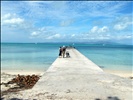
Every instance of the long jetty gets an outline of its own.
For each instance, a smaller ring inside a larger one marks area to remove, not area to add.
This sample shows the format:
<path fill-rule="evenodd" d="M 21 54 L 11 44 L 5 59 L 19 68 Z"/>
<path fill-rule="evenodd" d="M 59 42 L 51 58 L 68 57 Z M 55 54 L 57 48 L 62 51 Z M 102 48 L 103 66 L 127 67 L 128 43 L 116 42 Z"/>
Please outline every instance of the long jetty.
<path fill-rule="evenodd" d="M 20 95 L 25 95 L 25 98 L 29 99 L 46 100 L 132 100 L 132 81 L 129 79 L 124 78 L 114 75 L 104 72 L 101 68 L 86 57 L 77 50 L 73 48 L 69 48 L 66 50 L 70 53 L 70 58 L 57 58 L 50 67 L 43 75 L 33 88 L 22 94 Z"/>

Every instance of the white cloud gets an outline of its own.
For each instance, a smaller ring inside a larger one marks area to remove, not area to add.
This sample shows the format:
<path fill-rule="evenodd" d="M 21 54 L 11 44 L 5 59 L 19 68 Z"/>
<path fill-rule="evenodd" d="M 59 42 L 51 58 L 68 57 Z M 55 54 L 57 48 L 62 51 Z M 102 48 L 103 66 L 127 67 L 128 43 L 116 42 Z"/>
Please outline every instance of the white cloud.
<path fill-rule="evenodd" d="M 40 34 L 36 32 L 32 32 L 31 35 L 32 36 L 36 36 Z"/>
<path fill-rule="evenodd" d="M 109 31 L 109 28 L 107 26 L 103 26 L 102 28 L 97 27 L 99 26 L 94 26 L 90 31 L 90 33 L 105 33 Z"/>
<path fill-rule="evenodd" d="M 51 36 L 49 36 L 45 39 L 56 39 L 61 37 L 61 35 L 59 34 L 55 34 Z"/>
<path fill-rule="evenodd" d="M 71 37 L 75 37 L 75 34 L 72 34 Z"/>
<path fill-rule="evenodd" d="M 124 39 L 132 39 L 133 38 L 133 34 L 126 34 L 128 35 L 124 34 L 126 35 L 117 36 L 116 40 L 117 39 L 121 40 Z"/>
<path fill-rule="evenodd" d="M 93 33 L 97 32 L 99 30 L 98 27 L 99 26 L 94 26 L 91 30 L 90 32 Z"/>
<path fill-rule="evenodd" d="M 100 33 L 104 33 L 109 31 L 109 28 L 106 26 L 104 26 L 97 31 Z"/>
<path fill-rule="evenodd" d="M 132 22 L 124 22 L 126 23 L 122 22 L 121 23 L 114 25 L 114 29 L 117 30 L 123 30 L 127 28 L 128 26 L 132 24 Z"/>
<path fill-rule="evenodd" d="M 123 37 L 127 39 L 132 39 L 133 37 L 133 35 L 127 35 Z"/>
<path fill-rule="evenodd" d="M 126 17 L 122 17 L 117 19 L 117 23 L 114 25 L 114 29 L 117 30 L 123 30 L 127 28 L 128 28 L 128 26 L 133 24 L 132 18 L 127 16 Z"/>
<path fill-rule="evenodd" d="M 3 24 L 19 24 L 23 22 L 24 22 L 24 20 L 20 18 L 13 18 L 11 19 L 7 19 L 3 21 Z"/>
<path fill-rule="evenodd" d="M 118 24 L 114 25 L 114 29 L 117 30 L 122 30 L 126 28 L 126 25 L 121 23 L 122 24 Z"/>
<path fill-rule="evenodd" d="M 2 25 L 15 24 L 20 24 L 24 22 L 24 19 L 17 17 L 16 18 L 16 14 L 12 14 L 8 13 L 9 14 L 5 14 L 4 17 L 3 15 L 1 20 L 2 22 L 1 21 Z"/>
<path fill-rule="evenodd" d="M 60 34 L 55 34 L 54 37 L 56 38 L 60 38 L 61 37 Z"/>
<path fill-rule="evenodd" d="M 7 19 L 11 17 L 11 14 L 9 13 L 7 14 L 5 14 L 5 15 L 0 18 L 2 19 Z"/>
<path fill-rule="evenodd" d="M 62 35 L 54 31 L 55 29 L 53 27 L 49 26 L 50 27 L 45 27 L 39 28 L 35 30 L 31 33 L 29 38 L 33 39 L 37 38 L 42 39 L 49 39 L 47 40 L 57 39 L 58 37 L 58 39 L 63 37 L 60 36 Z"/>

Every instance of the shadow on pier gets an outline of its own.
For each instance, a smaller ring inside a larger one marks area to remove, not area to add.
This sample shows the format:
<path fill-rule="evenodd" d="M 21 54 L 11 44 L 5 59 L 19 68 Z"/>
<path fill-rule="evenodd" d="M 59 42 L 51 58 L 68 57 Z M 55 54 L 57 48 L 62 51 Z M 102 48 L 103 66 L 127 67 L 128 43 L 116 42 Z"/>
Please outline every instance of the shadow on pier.
<path fill-rule="evenodd" d="M 105 99 L 107 100 L 121 100 L 121 99 L 115 96 L 115 97 L 110 96 Z M 102 100 L 104 99 L 97 98 L 94 100 Z"/>

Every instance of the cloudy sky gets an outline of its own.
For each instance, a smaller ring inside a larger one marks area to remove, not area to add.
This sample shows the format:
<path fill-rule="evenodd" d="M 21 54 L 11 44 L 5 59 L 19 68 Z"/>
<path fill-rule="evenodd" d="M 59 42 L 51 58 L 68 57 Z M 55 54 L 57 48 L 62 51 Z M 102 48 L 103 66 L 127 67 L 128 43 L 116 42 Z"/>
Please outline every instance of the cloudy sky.
<path fill-rule="evenodd" d="M 101 41 L 106 41 L 124 43 L 131 44 L 132 40 L 133 32 L 132 33 L 133 25 L 132 17 L 133 12 L 132 7 L 133 2 L 129 1 L 94 1 L 40 1 L 2 1 L 1 4 L 1 41 L 4 42 L 80 42 Z"/>

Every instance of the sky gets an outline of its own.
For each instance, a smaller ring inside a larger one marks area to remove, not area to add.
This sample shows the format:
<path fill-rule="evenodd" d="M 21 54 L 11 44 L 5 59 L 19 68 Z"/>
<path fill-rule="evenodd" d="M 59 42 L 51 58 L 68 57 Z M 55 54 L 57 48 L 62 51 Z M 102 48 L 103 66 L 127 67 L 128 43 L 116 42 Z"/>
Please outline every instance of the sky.
<path fill-rule="evenodd" d="M 34 42 L 32 43 L 41 42 L 93 42 L 104 41 L 121 43 L 132 44 L 133 28 L 133 22 L 132 18 L 133 18 L 132 1 L 1 1 L 1 42 Z"/>

